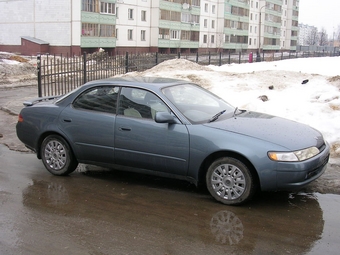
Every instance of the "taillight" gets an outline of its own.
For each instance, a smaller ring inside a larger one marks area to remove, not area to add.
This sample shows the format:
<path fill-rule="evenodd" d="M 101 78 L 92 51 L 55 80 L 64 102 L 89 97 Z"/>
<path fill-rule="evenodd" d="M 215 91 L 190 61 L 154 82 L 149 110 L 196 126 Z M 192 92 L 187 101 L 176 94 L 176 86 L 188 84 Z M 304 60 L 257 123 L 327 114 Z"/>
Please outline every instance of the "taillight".
<path fill-rule="evenodd" d="M 22 115 L 20 113 L 18 116 L 18 122 L 23 122 L 24 120 Z"/>

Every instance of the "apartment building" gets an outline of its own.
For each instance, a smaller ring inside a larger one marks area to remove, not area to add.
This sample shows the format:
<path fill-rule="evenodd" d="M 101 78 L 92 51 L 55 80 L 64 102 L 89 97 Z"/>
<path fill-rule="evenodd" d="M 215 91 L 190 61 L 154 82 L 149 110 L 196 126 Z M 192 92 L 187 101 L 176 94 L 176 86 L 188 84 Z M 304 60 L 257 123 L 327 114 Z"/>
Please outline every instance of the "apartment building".
<path fill-rule="evenodd" d="M 310 26 L 306 24 L 301 24 L 300 22 L 299 26 L 299 30 L 298 45 L 303 46 L 307 46 L 314 43 L 311 43 L 312 40 L 315 39 L 315 44 L 317 44 L 318 43 L 317 38 L 318 34 L 318 29 L 314 26 Z"/>
<path fill-rule="evenodd" d="M 102 48 L 109 52 L 118 53 L 123 53 L 127 51 L 132 53 L 153 52 L 169 53 L 186 52 L 261 51 L 296 50 L 298 31 L 299 0 L 60 0 L 56 1 L 44 0 L 0 0 L 0 51 L 11 51 L 27 54 L 47 53 L 54 54 L 77 54 L 81 52 L 92 52 Z"/>

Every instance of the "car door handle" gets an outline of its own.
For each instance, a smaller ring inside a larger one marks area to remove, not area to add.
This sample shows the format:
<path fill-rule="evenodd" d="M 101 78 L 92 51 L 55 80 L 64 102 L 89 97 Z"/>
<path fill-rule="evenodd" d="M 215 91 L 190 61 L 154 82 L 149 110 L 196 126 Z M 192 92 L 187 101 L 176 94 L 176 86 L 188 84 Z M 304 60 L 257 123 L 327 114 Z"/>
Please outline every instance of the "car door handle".
<path fill-rule="evenodd" d="M 124 131 L 131 131 L 131 128 L 124 127 L 120 127 L 119 130 Z"/>
<path fill-rule="evenodd" d="M 62 121 L 67 122 L 72 122 L 72 119 L 65 119 Z"/>

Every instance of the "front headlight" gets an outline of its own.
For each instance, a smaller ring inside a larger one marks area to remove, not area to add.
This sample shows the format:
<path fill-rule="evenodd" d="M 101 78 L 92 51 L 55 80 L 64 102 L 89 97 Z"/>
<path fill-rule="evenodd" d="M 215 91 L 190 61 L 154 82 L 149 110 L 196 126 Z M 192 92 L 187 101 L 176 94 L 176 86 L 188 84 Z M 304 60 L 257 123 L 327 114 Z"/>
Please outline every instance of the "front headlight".
<path fill-rule="evenodd" d="M 278 161 L 290 162 L 307 160 L 308 159 L 313 157 L 319 153 L 319 149 L 315 147 L 312 147 L 302 150 L 290 152 L 268 152 L 268 156 L 271 160 Z"/>

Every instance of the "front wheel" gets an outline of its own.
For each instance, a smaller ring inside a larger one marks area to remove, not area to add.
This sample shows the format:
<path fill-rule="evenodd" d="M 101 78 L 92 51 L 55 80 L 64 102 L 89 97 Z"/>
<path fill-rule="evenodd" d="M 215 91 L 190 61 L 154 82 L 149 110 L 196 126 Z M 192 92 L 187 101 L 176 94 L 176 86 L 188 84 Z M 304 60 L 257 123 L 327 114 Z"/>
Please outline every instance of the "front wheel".
<path fill-rule="evenodd" d="M 206 176 L 206 182 L 207 188 L 212 196 L 218 201 L 228 205 L 234 205 L 241 204 L 249 200 L 254 194 L 255 190 L 254 179 L 248 167 L 243 163 L 239 160 L 234 158 L 228 157 L 224 157 L 216 160 L 212 163 L 208 169 Z"/>
<path fill-rule="evenodd" d="M 43 163 L 46 169 L 50 172 L 55 175 L 67 175 L 73 172 L 77 168 L 78 163 L 73 154 L 67 142 L 61 137 L 57 135 L 51 135 L 46 137 L 42 143 L 41 148 L 41 154 Z"/>

